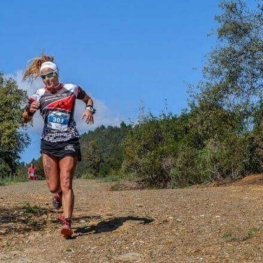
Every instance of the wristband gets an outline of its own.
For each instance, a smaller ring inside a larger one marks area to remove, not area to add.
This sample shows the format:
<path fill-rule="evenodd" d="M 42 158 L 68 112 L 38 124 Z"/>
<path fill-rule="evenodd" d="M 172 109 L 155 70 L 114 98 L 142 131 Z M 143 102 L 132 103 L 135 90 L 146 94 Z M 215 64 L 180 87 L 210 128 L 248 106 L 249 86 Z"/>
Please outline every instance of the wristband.
<path fill-rule="evenodd" d="M 95 114 L 96 111 L 97 110 L 92 107 L 94 106 L 88 105 L 86 106 L 86 110 L 88 110 L 93 114 Z"/>

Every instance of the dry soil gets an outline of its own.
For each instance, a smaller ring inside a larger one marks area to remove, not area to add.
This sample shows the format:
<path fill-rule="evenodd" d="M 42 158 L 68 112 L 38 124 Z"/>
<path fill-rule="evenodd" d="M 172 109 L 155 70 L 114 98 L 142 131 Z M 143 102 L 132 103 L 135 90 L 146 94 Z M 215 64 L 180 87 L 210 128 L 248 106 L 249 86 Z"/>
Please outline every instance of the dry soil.
<path fill-rule="evenodd" d="M 0 262 L 7 263 L 11 262 L 28 263 L 76 263 L 80 262 L 95 263 L 121 262 L 164 263 L 177 262 L 181 263 L 212 262 L 263 262 L 263 175 L 252 175 L 240 181 L 222 186 L 192 187 L 183 189 L 163 190 L 127 190 L 126 183 L 119 183 L 114 188 L 124 189 L 120 191 L 112 191 L 112 186 L 117 183 L 106 183 L 93 180 L 74 180 L 74 187 L 76 198 L 73 222 L 74 237 L 66 241 L 59 233 L 60 225 L 56 216 L 64 211 L 57 212 L 53 209 L 51 203 L 52 196 L 48 191 L 45 181 L 33 181 L 0 187 Z"/>

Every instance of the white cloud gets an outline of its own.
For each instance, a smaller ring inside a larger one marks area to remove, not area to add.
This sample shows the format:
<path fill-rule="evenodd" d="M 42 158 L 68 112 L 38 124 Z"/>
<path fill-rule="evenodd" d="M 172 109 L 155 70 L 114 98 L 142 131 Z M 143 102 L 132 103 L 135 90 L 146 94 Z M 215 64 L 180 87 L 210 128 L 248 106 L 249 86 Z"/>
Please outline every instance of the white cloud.
<path fill-rule="evenodd" d="M 75 111 L 75 115 L 74 117 L 77 124 L 77 128 L 81 134 L 97 127 L 102 125 L 109 126 L 107 125 L 118 126 L 121 122 L 121 118 L 118 116 L 114 116 L 107 106 L 101 101 L 95 98 L 91 98 L 94 100 L 94 106 L 97 111 L 94 117 L 95 121 L 93 125 L 87 125 L 84 119 L 81 121 L 81 117 L 85 109 L 85 105 L 81 100 L 77 100 Z M 38 79 L 31 83 L 28 81 L 22 81 L 23 70 L 19 70 L 12 74 L 5 74 L 5 77 L 9 78 L 13 78 L 16 82 L 19 88 L 26 90 L 29 96 L 33 94 L 37 90 L 43 86 L 42 80 Z M 29 135 L 34 135 L 39 134 L 40 136 L 43 126 L 43 120 L 38 111 L 34 116 L 33 123 L 33 127 L 28 128 Z"/>

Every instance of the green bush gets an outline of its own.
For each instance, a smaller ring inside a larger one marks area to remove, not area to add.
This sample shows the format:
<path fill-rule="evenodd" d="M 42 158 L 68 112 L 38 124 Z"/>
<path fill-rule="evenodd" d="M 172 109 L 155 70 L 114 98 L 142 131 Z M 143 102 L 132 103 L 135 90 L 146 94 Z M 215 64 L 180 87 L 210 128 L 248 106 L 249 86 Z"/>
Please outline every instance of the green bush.
<path fill-rule="evenodd" d="M 146 185 L 157 187 L 166 187 L 171 179 L 171 175 L 170 173 L 174 163 L 174 159 L 176 155 L 178 144 L 178 139 L 183 138 L 186 128 L 187 118 L 184 114 L 179 118 L 170 114 L 163 114 L 159 117 L 155 117 L 151 114 L 148 114 L 141 120 L 139 124 L 135 125 L 127 137 L 124 144 L 125 154 L 125 165 L 122 167 L 126 173 L 134 173 L 139 178 L 146 183 Z"/>

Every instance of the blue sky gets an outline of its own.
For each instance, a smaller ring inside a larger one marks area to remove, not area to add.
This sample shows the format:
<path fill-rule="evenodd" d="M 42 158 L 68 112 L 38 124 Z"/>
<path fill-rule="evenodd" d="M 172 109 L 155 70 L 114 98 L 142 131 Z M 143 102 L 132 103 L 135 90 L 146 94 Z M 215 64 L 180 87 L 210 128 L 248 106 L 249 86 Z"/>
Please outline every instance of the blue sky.
<path fill-rule="evenodd" d="M 55 56 L 55 61 L 60 69 L 60 81 L 64 83 L 72 83 L 80 85 L 94 99 L 97 110 L 95 117 L 95 124 L 90 127 L 78 119 L 84 108 L 84 104 L 79 105 L 75 116 L 81 133 L 102 125 L 110 125 L 117 126 L 122 120 L 127 123 L 136 122 L 141 104 L 155 115 L 159 115 L 165 108 L 167 99 L 168 110 L 175 114 L 180 114 L 181 110 L 187 107 L 187 83 L 195 84 L 202 79 L 202 68 L 206 54 L 212 50 L 215 44 L 215 36 L 207 37 L 217 27 L 213 17 L 220 13 L 217 0 L 187 0 L 183 1 L 169 0 L 160 1 L 140 0 L 100 0 L 94 1 L 84 0 L 72 1 L 66 0 L 40 1 L 2 0 L 0 12 L 0 71 L 16 80 L 20 88 L 27 89 L 29 96 L 38 88 L 42 86 L 41 79 L 31 85 L 20 80 L 28 60 L 44 53 Z M 39 141 L 43 123 L 41 119 L 35 118 L 33 127 L 27 130 L 33 142 L 21 155 L 21 161 L 29 162 L 34 158 L 39 158 Z"/>

